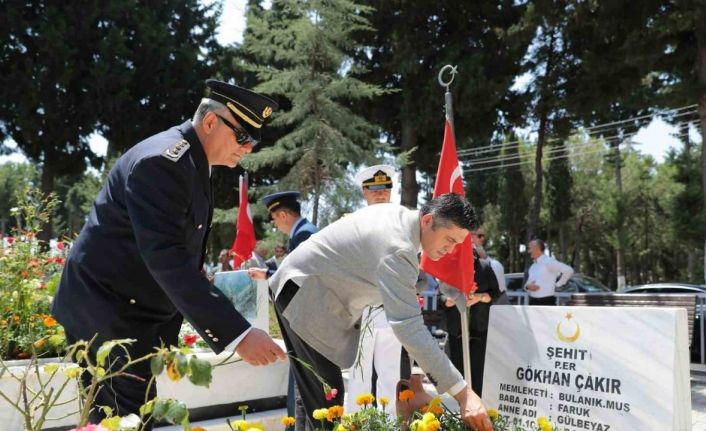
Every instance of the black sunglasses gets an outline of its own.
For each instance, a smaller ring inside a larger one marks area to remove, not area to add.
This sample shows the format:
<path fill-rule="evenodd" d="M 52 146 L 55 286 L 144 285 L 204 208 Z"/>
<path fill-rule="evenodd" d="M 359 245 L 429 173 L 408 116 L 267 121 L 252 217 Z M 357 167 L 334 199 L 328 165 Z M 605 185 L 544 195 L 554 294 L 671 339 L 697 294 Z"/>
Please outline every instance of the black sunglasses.
<path fill-rule="evenodd" d="M 236 142 L 240 145 L 252 144 L 254 148 L 259 142 L 252 138 L 244 129 L 237 127 L 231 123 L 225 118 L 218 114 L 214 113 L 222 122 L 234 132 L 236 138 Z"/>

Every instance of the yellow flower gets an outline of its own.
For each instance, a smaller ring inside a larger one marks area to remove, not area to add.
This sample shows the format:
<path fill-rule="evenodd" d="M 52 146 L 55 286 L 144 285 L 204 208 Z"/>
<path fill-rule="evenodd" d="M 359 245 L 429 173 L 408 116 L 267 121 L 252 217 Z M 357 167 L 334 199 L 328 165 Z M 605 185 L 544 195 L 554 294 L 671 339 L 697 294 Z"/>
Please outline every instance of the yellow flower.
<path fill-rule="evenodd" d="M 499 416 L 499 414 L 497 410 L 492 408 L 488 410 L 488 416 L 489 416 L 491 420 L 496 420 Z"/>
<path fill-rule="evenodd" d="M 46 338 L 42 338 L 37 340 L 33 343 L 35 348 L 41 348 L 45 345 L 46 341 Z"/>
<path fill-rule="evenodd" d="M 382 396 L 378 398 L 379 403 L 384 407 L 389 404 L 389 398 L 384 396 Z"/>
<path fill-rule="evenodd" d="M 71 379 L 76 378 L 80 376 L 83 370 L 83 369 L 77 366 L 71 366 L 64 369 L 64 372 L 67 377 Z"/>
<path fill-rule="evenodd" d="M 248 428 L 248 424 L 247 421 L 241 419 L 239 420 L 235 420 L 231 422 L 231 426 L 235 429 L 240 431 L 244 431 Z"/>
<path fill-rule="evenodd" d="M 414 399 L 415 395 L 414 391 L 410 390 L 411 389 L 407 389 L 400 392 L 399 396 L 399 400 L 402 401 L 409 401 Z"/>
<path fill-rule="evenodd" d="M 434 420 L 436 420 L 436 418 L 434 414 L 430 412 L 426 413 L 425 413 L 422 418 L 422 421 L 426 424 Z"/>
<path fill-rule="evenodd" d="M 263 423 L 259 422 L 253 422 L 251 423 L 247 423 L 247 431 L 265 431 L 265 428 Z"/>
<path fill-rule="evenodd" d="M 372 394 L 368 393 L 364 393 L 366 394 L 361 394 L 356 397 L 356 404 L 359 405 L 370 405 L 374 402 L 375 398 Z"/>
<path fill-rule="evenodd" d="M 286 416 L 281 419 L 281 423 L 286 427 L 290 427 L 295 425 L 295 418 L 288 416 Z"/>
<path fill-rule="evenodd" d="M 54 318 L 50 316 L 46 316 L 43 320 L 44 325 L 47 327 L 51 327 L 56 326 L 57 322 Z"/>
<path fill-rule="evenodd" d="M 350 431 L 342 424 L 338 424 L 334 431 Z"/>
<path fill-rule="evenodd" d="M 541 431 L 553 431 L 553 426 L 546 417 L 538 417 L 537 420 L 537 424 Z"/>
<path fill-rule="evenodd" d="M 319 420 L 323 420 L 327 418 L 328 413 L 328 409 L 324 408 L 320 409 L 315 409 L 312 415 L 314 419 Z"/>
<path fill-rule="evenodd" d="M 435 419 L 434 420 L 429 422 L 430 423 L 425 424 L 426 426 L 426 430 L 429 431 L 436 431 L 440 429 L 441 425 L 440 421 Z"/>
<path fill-rule="evenodd" d="M 444 411 L 443 407 L 441 405 L 441 398 L 437 396 L 432 399 L 428 405 L 423 407 L 422 410 L 423 413 L 430 412 L 437 416 L 437 417 L 442 415 Z"/>
<path fill-rule="evenodd" d="M 332 422 L 337 418 L 342 416 L 343 414 L 343 407 L 339 405 L 335 405 L 333 406 L 328 408 L 327 416 L 327 420 L 331 422 Z"/>
<path fill-rule="evenodd" d="M 413 431 L 427 431 L 427 427 L 425 423 L 423 421 L 419 420 L 414 420 L 410 425 L 410 429 Z"/>

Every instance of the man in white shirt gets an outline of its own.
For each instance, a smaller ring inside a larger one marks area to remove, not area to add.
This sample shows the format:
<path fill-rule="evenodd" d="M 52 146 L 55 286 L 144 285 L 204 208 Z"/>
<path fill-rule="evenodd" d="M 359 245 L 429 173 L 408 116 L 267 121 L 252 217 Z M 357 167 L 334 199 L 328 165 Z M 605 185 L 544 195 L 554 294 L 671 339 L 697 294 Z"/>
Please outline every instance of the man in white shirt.
<path fill-rule="evenodd" d="M 573 268 L 549 256 L 545 255 L 545 243 L 540 239 L 534 239 L 528 243 L 528 249 L 531 256 L 535 261 L 529 269 L 528 277 L 525 287 L 529 294 L 529 305 L 556 305 L 555 288 L 562 286 L 570 279 L 574 272 Z"/>
<path fill-rule="evenodd" d="M 402 345 L 395 335 L 389 323 L 382 307 L 368 307 L 363 315 L 361 325 L 365 327 L 361 332 L 360 347 L 355 365 L 349 369 L 348 394 L 345 400 L 345 412 L 350 413 L 358 411 L 363 407 L 356 405 L 356 396 L 363 393 L 373 393 L 377 399 L 384 396 L 391 400 L 396 399 L 396 387 L 399 380 L 410 374 L 409 361 L 402 361 Z M 360 171 L 356 176 L 355 181 L 361 188 L 364 199 L 368 205 L 390 203 L 395 172 L 394 167 L 387 165 L 375 165 Z M 386 408 L 386 412 L 394 417 L 396 413 L 395 403 L 390 403 Z"/>

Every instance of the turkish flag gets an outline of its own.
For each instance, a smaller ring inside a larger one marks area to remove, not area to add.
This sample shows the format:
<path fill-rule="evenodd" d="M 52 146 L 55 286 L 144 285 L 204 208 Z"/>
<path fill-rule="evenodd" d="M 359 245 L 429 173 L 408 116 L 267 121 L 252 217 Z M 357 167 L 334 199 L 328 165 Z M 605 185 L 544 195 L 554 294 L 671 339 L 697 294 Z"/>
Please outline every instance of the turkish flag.
<path fill-rule="evenodd" d="M 420 264 L 421 269 L 447 284 L 462 291 L 467 295 L 477 289 L 474 280 L 474 269 L 473 254 L 471 242 L 471 235 L 469 234 L 462 244 L 457 245 L 452 251 L 437 261 L 430 260 L 423 252 Z M 433 198 L 448 193 L 454 193 L 464 196 L 462 174 L 458 160 L 452 126 L 446 118 L 443 145 L 434 188 Z"/>
<path fill-rule="evenodd" d="M 243 262 L 251 258 L 253 251 L 256 246 L 256 241 L 254 229 L 252 221 L 252 217 L 249 210 L 247 190 L 247 181 L 240 175 L 240 206 L 236 226 L 236 233 L 231 252 L 234 256 L 234 269 L 238 269 Z"/>

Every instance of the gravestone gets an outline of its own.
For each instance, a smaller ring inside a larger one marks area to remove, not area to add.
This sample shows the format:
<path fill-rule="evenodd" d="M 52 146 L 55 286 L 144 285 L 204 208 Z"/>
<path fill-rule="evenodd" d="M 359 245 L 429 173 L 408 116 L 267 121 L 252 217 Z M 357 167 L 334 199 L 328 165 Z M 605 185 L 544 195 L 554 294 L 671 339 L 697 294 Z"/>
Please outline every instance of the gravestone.
<path fill-rule="evenodd" d="M 483 399 L 488 408 L 495 408 L 513 424 L 528 427 L 539 417 L 547 417 L 554 425 L 556 431 L 691 430 L 691 403 L 687 316 L 686 310 L 675 308 L 552 307 L 494 306 L 491 312 L 484 374 Z"/>

